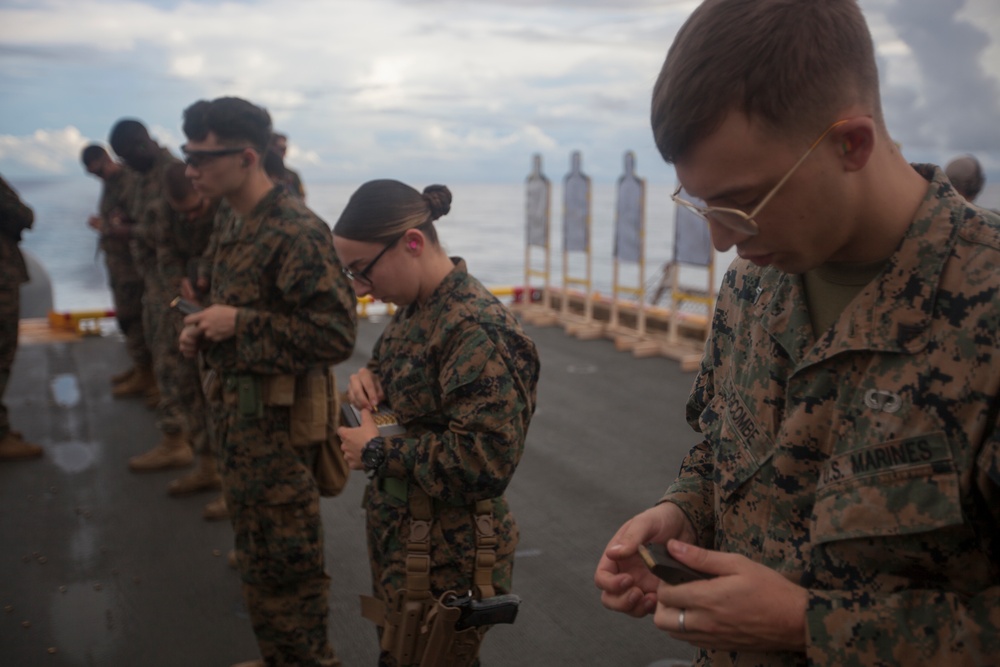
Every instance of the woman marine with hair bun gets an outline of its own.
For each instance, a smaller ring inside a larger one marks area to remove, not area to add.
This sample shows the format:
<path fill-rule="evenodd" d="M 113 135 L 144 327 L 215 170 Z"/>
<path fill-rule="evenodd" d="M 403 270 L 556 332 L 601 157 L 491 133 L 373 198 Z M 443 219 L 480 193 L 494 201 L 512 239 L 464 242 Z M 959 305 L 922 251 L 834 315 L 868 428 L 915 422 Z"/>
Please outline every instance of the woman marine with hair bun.
<path fill-rule="evenodd" d="M 433 221 L 449 212 L 452 196 L 447 186 L 431 185 L 422 193 L 396 180 L 378 180 L 365 183 L 354 193 L 334 228 L 334 247 L 358 296 L 368 295 L 399 307 L 377 342 L 366 368 L 351 376 L 347 398 L 362 414 L 360 427 L 339 429 L 346 459 L 353 469 L 366 469 L 371 479 L 364 496 L 374 596 L 363 603 L 363 614 L 380 625 L 381 666 L 420 664 L 427 617 L 435 601 L 449 592 L 483 598 L 510 592 L 518 529 L 503 495 L 523 452 L 526 433 L 535 405 L 539 363 L 536 347 L 507 308 L 467 271 L 464 260 L 449 257 L 439 243 Z M 453 643 L 450 655 L 436 658 L 434 665 L 474 665 L 483 628 L 467 633 L 474 641 Z M 380 437 L 371 412 L 391 408 L 406 432 Z M 407 612 L 420 617 L 424 632 L 406 620 Z"/>

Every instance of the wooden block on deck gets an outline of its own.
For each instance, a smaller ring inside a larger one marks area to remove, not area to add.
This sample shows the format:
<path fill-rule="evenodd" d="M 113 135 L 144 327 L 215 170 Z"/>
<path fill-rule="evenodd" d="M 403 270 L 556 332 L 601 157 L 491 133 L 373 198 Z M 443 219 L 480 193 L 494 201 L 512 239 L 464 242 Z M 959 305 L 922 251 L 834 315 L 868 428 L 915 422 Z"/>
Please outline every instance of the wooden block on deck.
<path fill-rule="evenodd" d="M 29 318 L 19 320 L 18 344 L 23 345 L 29 345 L 56 342 L 73 342 L 81 340 L 81 335 L 72 330 L 64 329 L 58 329 L 51 327 L 47 318 Z"/>
<path fill-rule="evenodd" d="M 554 326 L 559 322 L 559 314 L 555 310 L 534 304 L 524 305 L 519 309 L 518 314 L 522 317 L 524 321 L 535 326 L 543 327 Z"/>
<path fill-rule="evenodd" d="M 606 323 L 579 315 L 562 313 L 559 318 L 559 320 L 567 334 L 583 340 L 591 340 L 602 337 L 606 326 Z"/>
<path fill-rule="evenodd" d="M 696 371 L 700 366 L 704 352 L 703 347 L 693 340 L 682 340 L 672 343 L 661 337 L 650 337 L 635 344 L 632 350 L 633 356 L 640 358 L 652 356 L 662 356 L 679 362 L 682 371 L 687 372 Z"/>

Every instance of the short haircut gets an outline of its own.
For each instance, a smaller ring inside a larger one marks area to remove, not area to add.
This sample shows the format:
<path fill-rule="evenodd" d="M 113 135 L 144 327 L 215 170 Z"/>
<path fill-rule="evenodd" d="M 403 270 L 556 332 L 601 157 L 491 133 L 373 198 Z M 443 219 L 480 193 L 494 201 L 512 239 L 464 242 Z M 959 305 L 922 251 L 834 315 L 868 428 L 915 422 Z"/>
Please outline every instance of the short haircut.
<path fill-rule="evenodd" d="M 283 177 L 286 170 L 282 157 L 272 149 L 268 149 L 265 154 L 264 159 L 264 167 L 265 173 L 273 179 Z"/>
<path fill-rule="evenodd" d="M 389 242 L 410 229 L 420 229 L 432 243 L 439 243 L 433 221 L 450 212 L 452 194 L 445 185 L 433 185 L 426 187 L 422 194 L 407 184 L 394 180 L 382 179 L 366 182 L 353 194 L 333 229 L 334 234 L 343 238 L 366 242 Z"/>
<path fill-rule="evenodd" d="M 211 101 L 201 100 L 189 106 L 183 113 L 183 130 L 188 140 L 203 141 L 211 131 L 222 143 L 232 145 L 247 143 L 263 155 L 270 143 L 272 127 L 271 117 L 267 111 L 241 98 L 233 97 L 222 97 Z"/>
<path fill-rule="evenodd" d="M 773 134 L 794 140 L 811 138 L 837 119 L 833 115 L 846 105 L 859 102 L 871 108 L 876 125 L 884 131 L 873 42 L 857 0 L 705 0 L 684 23 L 670 48 L 654 89 L 651 117 L 655 141 L 664 159 L 671 164 L 718 128 L 730 112 L 737 111 L 760 123 Z"/>
<path fill-rule="evenodd" d="M 966 199 L 971 202 L 978 196 L 985 182 L 985 177 L 978 159 L 971 155 L 964 155 L 950 161 L 945 168 L 945 172 L 955 189 Z"/>
<path fill-rule="evenodd" d="M 169 199 L 175 202 L 182 202 L 196 192 L 191 181 L 186 175 L 186 168 L 185 164 L 178 162 L 172 162 L 167 168 L 164 174 L 164 188 Z"/>
<path fill-rule="evenodd" d="M 83 149 L 81 153 L 81 160 L 84 165 L 88 166 L 103 158 L 110 157 L 103 146 L 96 144 L 90 144 Z"/>
<path fill-rule="evenodd" d="M 130 146 L 134 146 L 150 139 L 147 128 L 139 121 L 134 119 L 121 119 L 113 127 L 109 136 L 109 142 L 114 151 L 119 155 L 123 155 L 123 151 L 127 152 Z"/>

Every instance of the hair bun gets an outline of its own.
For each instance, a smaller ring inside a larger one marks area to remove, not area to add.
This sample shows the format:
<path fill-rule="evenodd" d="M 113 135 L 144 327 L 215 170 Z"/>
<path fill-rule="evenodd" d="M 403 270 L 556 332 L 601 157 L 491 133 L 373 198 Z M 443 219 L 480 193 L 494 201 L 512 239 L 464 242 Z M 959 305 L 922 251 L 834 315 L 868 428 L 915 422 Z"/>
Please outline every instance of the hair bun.
<path fill-rule="evenodd" d="M 427 202 L 431 215 L 431 220 L 435 220 L 447 214 L 450 210 L 452 199 L 452 195 L 447 186 L 441 185 L 430 185 L 425 188 L 422 195 L 423 199 Z"/>

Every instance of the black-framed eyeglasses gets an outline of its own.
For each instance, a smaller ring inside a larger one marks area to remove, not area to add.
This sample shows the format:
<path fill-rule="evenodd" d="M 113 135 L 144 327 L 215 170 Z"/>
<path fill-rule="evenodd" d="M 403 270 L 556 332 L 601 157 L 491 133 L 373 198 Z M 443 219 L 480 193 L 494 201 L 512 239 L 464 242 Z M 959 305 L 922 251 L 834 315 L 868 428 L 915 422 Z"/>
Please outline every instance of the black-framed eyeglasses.
<path fill-rule="evenodd" d="M 238 154 L 250 147 L 244 146 L 242 147 L 233 147 L 210 150 L 192 150 L 182 147 L 182 151 L 184 155 L 184 161 L 186 165 L 196 168 L 198 168 L 219 157 Z"/>
<path fill-rule="evenodd" d="M 343 272 L 351 281 L 360 282 L 370 287 L 372 286 L 372 282 L 368 275 L 380 258 L 398 242 L 405 234 L 405 231 L 394 238 L 382 248 L 382 250 L 368 263 L 360 271 L 356 272 L 347 267 L 343 267 Z"/>

